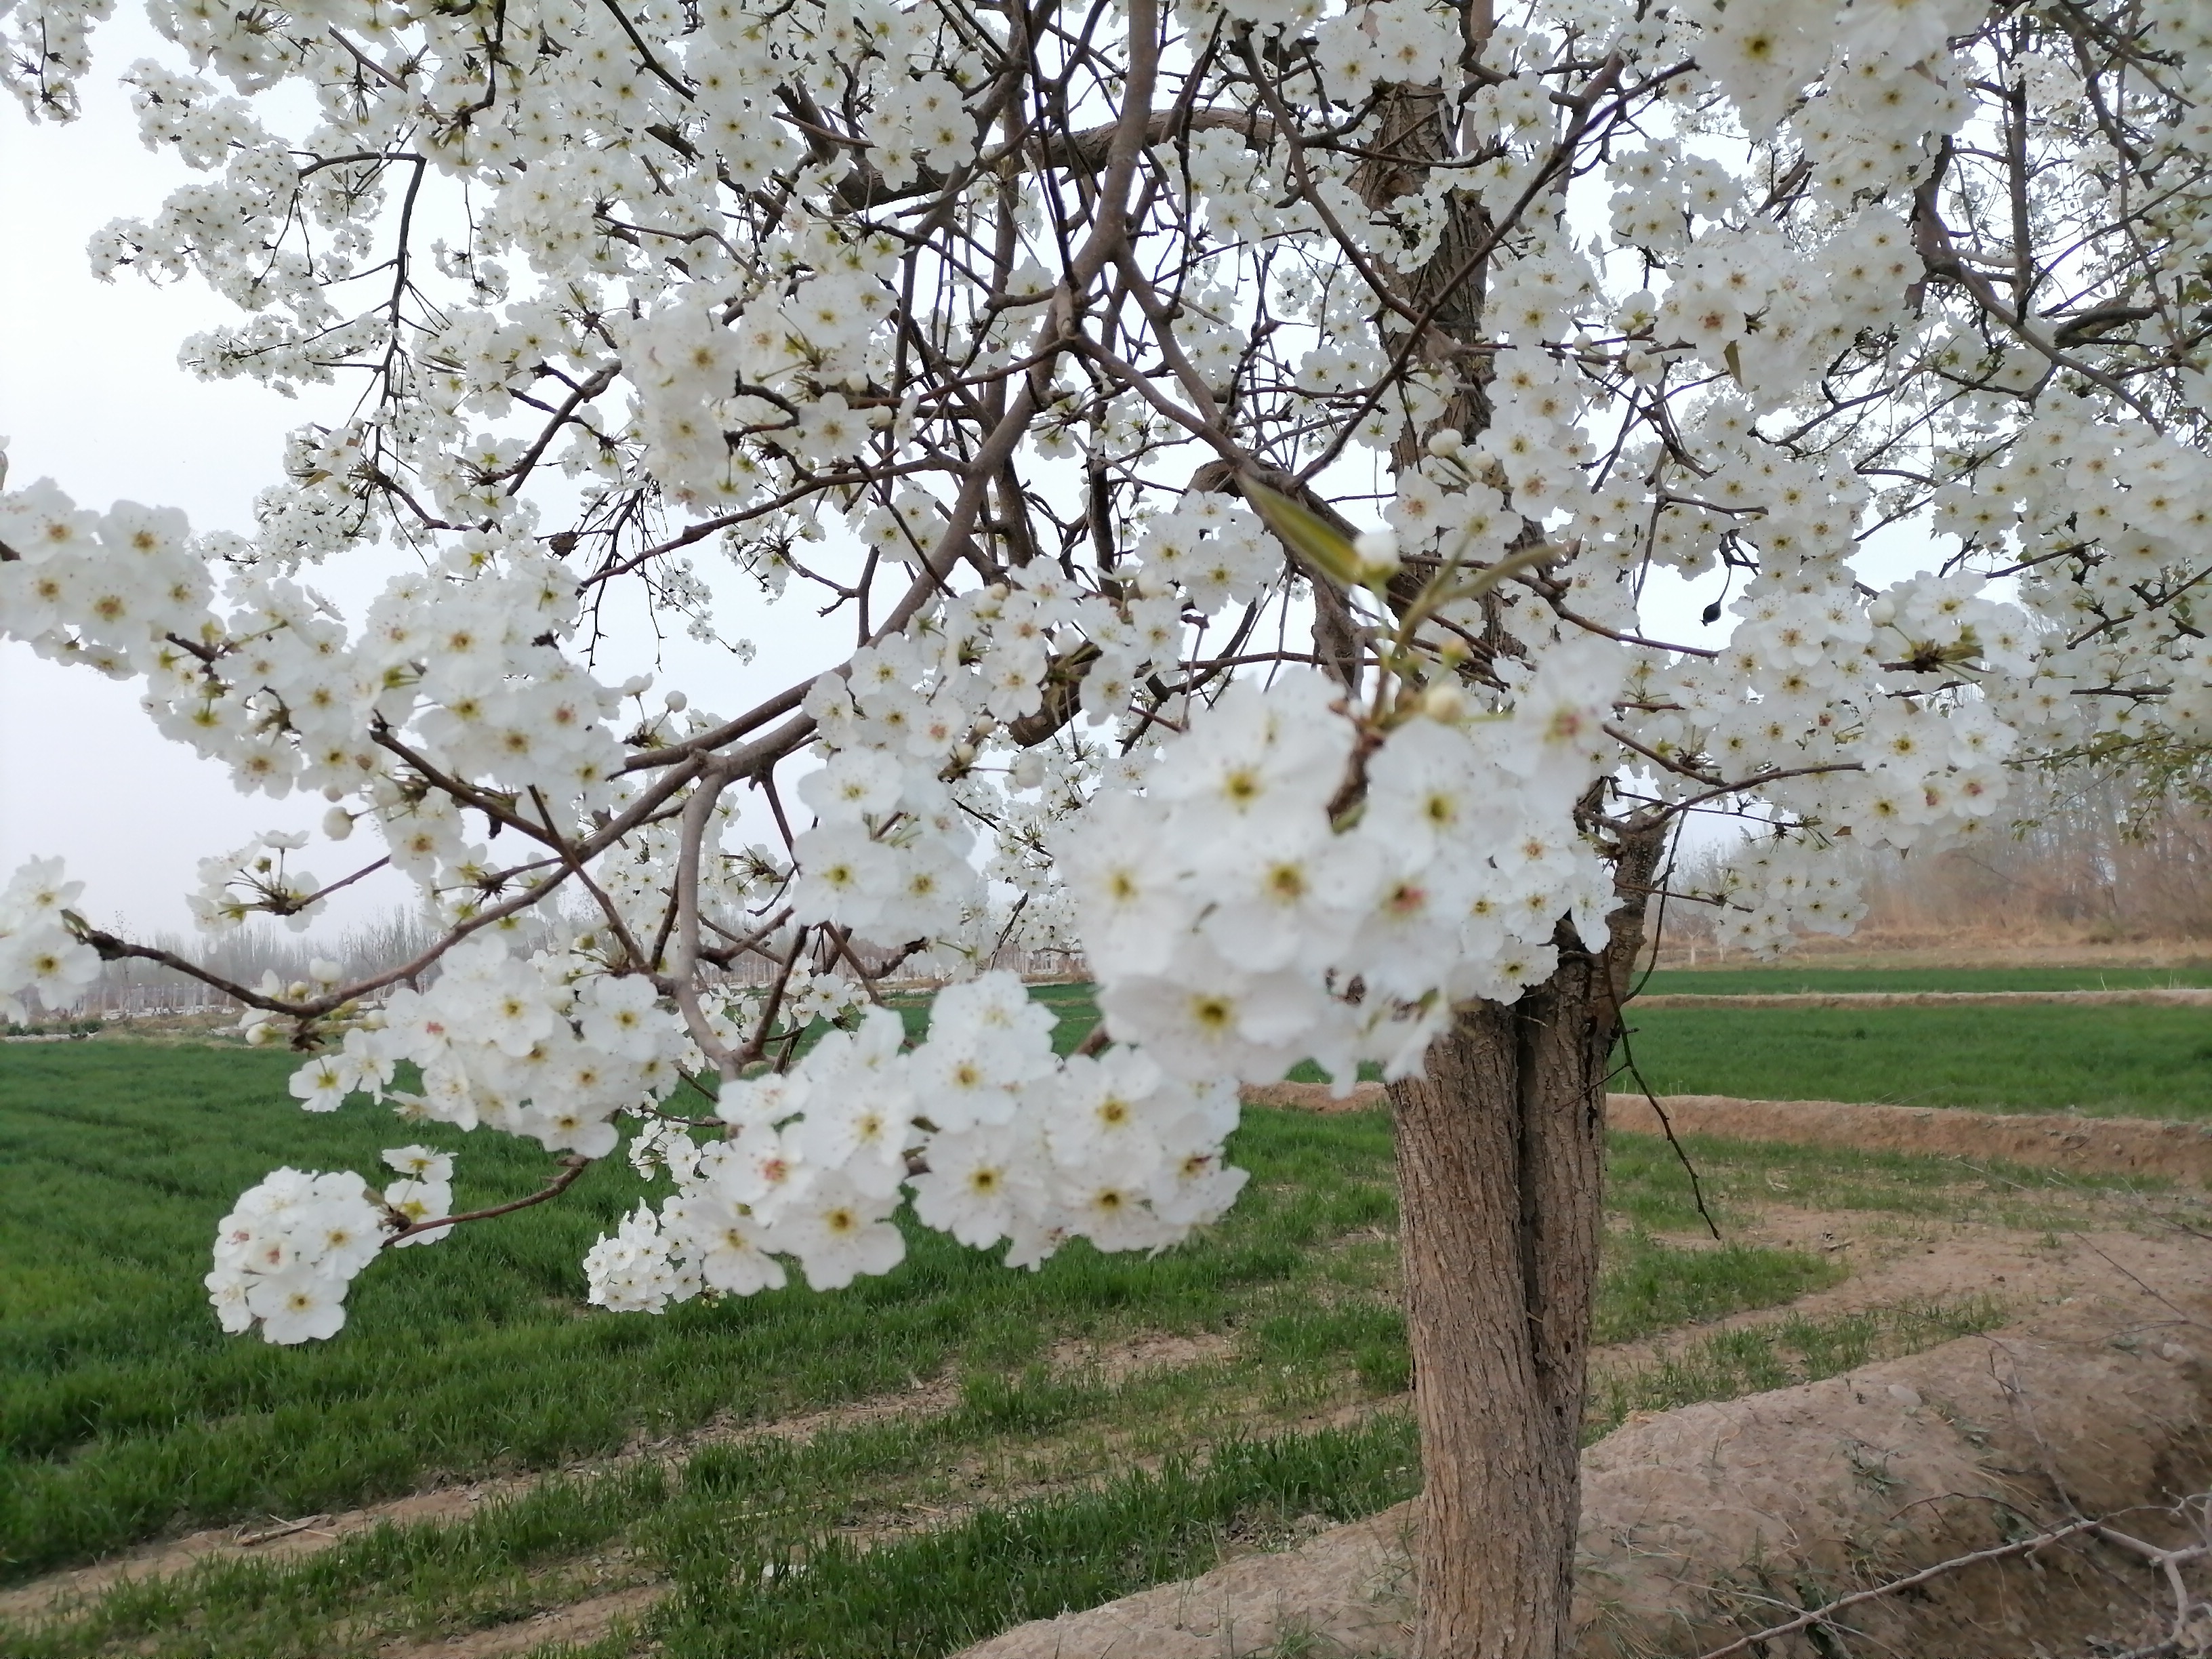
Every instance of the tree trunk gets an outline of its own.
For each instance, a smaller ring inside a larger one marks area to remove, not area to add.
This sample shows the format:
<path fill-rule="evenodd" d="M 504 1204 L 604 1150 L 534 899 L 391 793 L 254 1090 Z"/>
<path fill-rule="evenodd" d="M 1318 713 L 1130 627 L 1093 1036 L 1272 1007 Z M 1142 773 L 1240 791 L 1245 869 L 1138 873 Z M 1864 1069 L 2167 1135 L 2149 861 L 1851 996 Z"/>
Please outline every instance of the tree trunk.
<path fill-rule="evenodd" d="M 1603 1220 L 1604 1093 L 1621 999 L 1642 941 L 1645 904 L 1665 830 L 1653 823 L 1614 832 L 1616 906 L 1607 948 L 1594 955 L 1562 927 L 1558 971 L 1513 1004 L 1469 1004 L 1428 1054 L 1426 1076 L 1392 1084 L 1407 1317 L 1425 1474 L 1417 1556 L 1419 1612 L 1415 1659 L 1564 1659 L 1569 1639 L 1587 1350 Z M 1376 255 L 1413 312 L 1429 319 L 1413 360 L 1449 368 L 1446 408 L 1420 430 L 1408 424 L 1392 444 L 1394 471 L 1417 466 L 1431 430 L 1446 427 L 1472 440 L 1490 424 L 1492 356 L 1480 348 L 1492 227 L 1473 197 L 1455 195 L 1439 246 L 1420 266 L 1405 270 Z M 1353 180 L 1365 205 L 1381 211 L 1418 187 L 1449 148 L 1449 110 L 1440 86 L 1390 85 L 1376 110 L 1382 136 Z M 1478 58 L 1492 31 L 1487 0 L 1465 0 L 1462 25 L 1469 61 Z M 1485 673 L 1491 656 L 1519 653 L 1497 630 L 1494 602 L 1480 653 L 1464 672 Z M 1387 309 L 1377 317 L 1383 345 L 1395 354 L 1407 344 L 1406 319 Z M 1411 562 L 1389 596 L 1402 610 L 1429 574 Z M 1600 827 L 1594 795 L 1584 828 Z"/>
<path fill-rule="evenodd" d="M 1567 1650 L 1573 1561 L 1579 1512 L 1579 1444 L 1589 1328 L 1603 1216 L 1604 1091 L 1621 996 L 1642 941 L 1645 898 L 1661 846 L 1660 831 L 1644 830 L 1620 845 L 1611 944 L 1599 955 L 1584 951 L 1563 927 L 1559 970 L 1514 1004 L 1468 1004 L 1429 1055 L 1426 1076 L 1391 1085 L 1402 1209 L 1401 1237 L 1415 1400 L 1425 1468 L 1417 1559 L 1419 1613 L 1416 1659 L 1561 1659 Z"/>

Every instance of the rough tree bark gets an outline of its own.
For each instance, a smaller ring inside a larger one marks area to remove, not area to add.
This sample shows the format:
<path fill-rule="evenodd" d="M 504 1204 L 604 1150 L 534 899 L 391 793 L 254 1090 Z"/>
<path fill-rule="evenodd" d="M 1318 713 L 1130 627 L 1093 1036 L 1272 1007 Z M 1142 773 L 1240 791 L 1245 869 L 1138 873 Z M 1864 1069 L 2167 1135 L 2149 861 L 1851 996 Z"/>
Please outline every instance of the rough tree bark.
<path fill-rule="evenodd" d="M 1620 1005 L 1643 939 L 1646 903 L 1664 832 L 1656 827 L 1632 830 L 1618 839 L 1612 938 L 1601 953 L 1587 951 L 1563 928 L 1559 970 L 1514 1004 L 1468 1004 L 1429 1054 L 1426 1076 L 1392 1084 L 1407 1316 L 1425 1481 L 1419 1503 L 1418 1659 L 1559 1659 L 1566 1652 L 1579 1494 L 1579 1434 L 1602 1217 L 1605 1086 Z"/>
<path fill-rule="evenodd" d="M 1391 1085 L 1401 1202 L 1401 1243 L 1425 1483 L 1419 1507 L 1417 1659 L 1564 1659 L 1569 1638 L 1587 1349 L 1601 1233 L 1605 1087 L 1629 974 L 1643 943 L 1647 899 L 1665 834 L 1659 823 L 1605 823 L 1594 794 L 1583 825 L 1612 842 L 1617 901 L 1607 947 L 1592 953 L 1563 926 L 1557 972 L 1512 1004 L 1468 1004 L 1428 1054 L 1425 1076 Z M 1447 427 L 1471 441 L 1489 425 L 1494 360 L 1482 322 L 1492 227 L 1474 197 L 1459 193 L 1430 257 L 1410 268 L 1379 262 L 1410 312 L 1429 319 L 1410 359 L 1445 374 L 1449 387 L 1439 417 L 1393 443 L 1394 471 L 1419 465 L 1431 430 Z M 1399 83 L 1385 89 L 1378 112 L 1383 134 L 1354 180 L 1368 208 L 1386 210 L 1452 149 L 1448 104 L 1439 86 Z M 1490 605 L 1492 622 L 1465 672 L 1484 677 L 1498 657 L 1520 654 Z M 1488 0 L 1462 0 L 1466 62 L 1477 63 L 1492 28 Z M 1376 318 L 1383 345 L 1395 354 L 1408 344 L 1406 317 L 1382 307 Z M 1426 571 L 1409 566 L 1389 596 L 1401 607 L 1421 589 Z M 1522 544 L 1543 535 L 1532 523 Z"/>

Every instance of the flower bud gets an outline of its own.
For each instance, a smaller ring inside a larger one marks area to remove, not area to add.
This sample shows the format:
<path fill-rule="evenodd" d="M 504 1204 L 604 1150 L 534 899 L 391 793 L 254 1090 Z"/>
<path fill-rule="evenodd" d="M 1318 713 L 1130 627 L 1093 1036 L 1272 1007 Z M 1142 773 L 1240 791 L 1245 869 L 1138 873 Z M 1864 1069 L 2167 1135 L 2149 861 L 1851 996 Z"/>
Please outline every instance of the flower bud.
<path fill-rule="evenodd" d="M 1457 684 L 1448 681 L 1440 681 L 1427 686 L 1419 702 L 1421 713 L 1430 719 L 1446 724 L 1455 723 L 1464 718 L 1468 712 L 1468 701 L 1464 693 Z"/>
<path fill-rule="evenodd" d="M 1400 568 L 1401 562 L 1397 550 L 1395 532 L 1385 530 L 1364 533 L 1355 539 L 1353 546 L 1358 580 L 1363 586 L 1378 587 L 1386 583 Z"/>
<path fill-rule="evenodd" d="M 343 807 L 334 807 L 325 815 L 321 826 L 324 836 L 332 841 L 343 841 L 349 837 L 354 825 L 354 817 Z"/>
<path fill-rule="evenodd" d="M 670 713 L 680 713 L 688 707 L 688 696 L 680 690 L 671 690 L 665 695 L 664 704 Z"/>

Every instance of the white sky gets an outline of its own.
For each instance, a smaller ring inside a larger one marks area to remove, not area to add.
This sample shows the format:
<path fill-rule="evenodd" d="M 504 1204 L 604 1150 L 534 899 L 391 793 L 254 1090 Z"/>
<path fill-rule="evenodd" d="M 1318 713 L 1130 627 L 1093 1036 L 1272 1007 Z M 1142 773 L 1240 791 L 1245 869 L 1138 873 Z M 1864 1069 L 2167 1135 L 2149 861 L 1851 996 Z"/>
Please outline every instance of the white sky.
<path fill-rule="evenodd" d="M 108 42 L 85 88 L 86 118 L 66 127 L 29 125 L 12 106 L 0 118 L 0 318 L 4 318 L 4 368 L 0 368 L 0 433 L 9 436 L 11 486 L 50 475 L 82 504 L 103 507 L 119 497 L 184 507 L 198 527 L 249 528 L 253 492 L 276 472 L 283 433 L 315 412 L 243 383 L 202 385 L 174 364 L 184 337 L 222 320 L 229 308 L 192 283 L 159 291 L 136 279 L 103 286 L 89 276 L 87 240 L 112 217 L 149 216 L 187 170 L 142 148 L 118 76 L 152 44 L 142 17 L 124 16 L 100 32 Z M 305 827 L 320 816 L 322 802 L 246 800 L 219 770 L 159 738 L 137 708 L 136 688 L 40 661 L 20 643 L 0 643 L 0 874 L 29 856 L 63 854 L 88 887 L 82 907 L 95 920 L 126 919 L 137 928 L 182 928 L 198 858 L 240 845 L 263 829 Z"/>
<path fill-rule="evenodd" d="M 238 316 L 193 280 L 159 289 L 128 272 L 111 284 L 94 280 L 84 249 L 91 235 L 115 217 L 150 217 L 172 188 L 198 175 L 141 145 L 120 75 L 138 57 L 174 54 L 127 9 L 95 33 L 99 61 L 83 87 L 84 118 L 66 126 L 28 125 L 13 107 L 0 111 L 0 434 L 8 437 L 10 486 L 51 476 L 82 505 L 103 509 L 118 498 L 181 507 L 198 529 L 251 529 L 253 495 L 279 475 L 283 434 L 301 424 L 343 417 L 352 389 L 342 384 L 285 399 L 247 381 L 203 383 L 175 364 L 185 337 Z M 137 687 L 42 661 L 20 643 L 0 641 L 0 880 L 27 857 L 62 854 L 87 888 L 81 907 L 97 921 L 125 921 L 136 930 L 185 929 L 198 860 L 240 847 L 263 830 L 314 828 L 328 805 L 317 796 L 275 801 L 235 792 L 223 770 L 159 736 L 138 708 Z M 697 702 L 732 712 L 835 657 L 802 602 L 758 627 L 761 655 L 751 672 L 732 675 L 726 657 L 678 638 L 667 646 L 668 684 L 682 684 Z M 349 926 L 410 897 L 402 884 L 370 882 L 331 902 L 329 924 Z M 377 849 L 367 836 L 337 848 L 318 839 L 299 859 L 325 882 L 352 868 L 345 855 Z M 329 569 L 308 578 L 349 608 L 377 584 L 344 582 Z M 654 668 L 648 653 L 611 669 L 611 678 Z"/>
<path fill-rule="evenodd" d="M 301 422 L 343 417 L 350 388 L 314 388 L 292 401 L 246 382 L 201 383 L 175 366 L 182 338 L 236 315 L 193 282 L 159 289 L 131 275 L 108 285 L 93 280 L 84 251 L 89 236 L 115 216 L 150 216 L 173 186 L 198 174 L 142 147 L 118 76 L 134 58 L 166 51 L 140 16 L 125 12 L 99 31 L 100 61 L 84 87 L 85 118 L 68 126 L 30 125 L 10 108 L 0 118 L 0 318 L 6 319 L 0 370 L 0 434 L 9 437 L 11 484 L 51 475 L 82 504 L 103 508 L 117 498 L 179 507 L 198 528 L 249 529 L 253 494 L 278 474 L 283 434 Z M 82 906 L 91 917 L 144 931 L 185 928 L 198 859 L 239 847 L 264 830 L 312 828 L 326 808 L 319 797 L 277 801 L 238 794 L 222 771 L 160 738 L 137 708 L 136 688 L 40 661 L 21 644 L 0 642 L 0 878 L 27 857 L 61 854 L 88 886 Z M 751 620 L 762 657 L 751 672 L 734 675 L 726 658 L 676 641 L 666 665 L 698 703 L 731 713 L 850 648 L 842 625 L 832 639 L 802 601 Z M 1924 540 L 1897 534 L 1862 569 L 1890 580 L 1933 560 Z M 404 898 L 403 889 L 369 883 L 332 906 L 331 922 L 346 926 Z M 301 860 L 325 881 L 337 878 L 363 841 L 338 848 L 318 840 Z M 1717 636 L 1694 622 L 1701 592 L 1671 622 L 1693 643 Z M 654 665 L 643 657 L 614 668 L 614 677 Z"/>

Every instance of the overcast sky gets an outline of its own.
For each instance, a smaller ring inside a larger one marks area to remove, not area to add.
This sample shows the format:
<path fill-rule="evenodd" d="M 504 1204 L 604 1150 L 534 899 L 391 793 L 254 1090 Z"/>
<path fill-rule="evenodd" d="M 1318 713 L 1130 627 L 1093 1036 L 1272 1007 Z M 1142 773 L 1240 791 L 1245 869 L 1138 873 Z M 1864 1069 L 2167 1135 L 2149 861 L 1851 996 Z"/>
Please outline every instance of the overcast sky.
<path fill-rule="evenodd" d="M 0 434 L 8 436 L 11 487 L 50 475 L 82 505 L 103 509 L 118 498 L 181 507 L 197 528 L 251 529 L 252 496 L 279 474 L 283 434 L 303 422 L 343 418 L 350 387 L 314 388 L 288 400 L 247 382 L 204 383 L 176 367 L 178 346 L 187 335 L 237 317 L 193 281 L 159 289 L 127 273 L 111 284 L 93 279 L 85 251 L 89 236 L 115 217 L 149 217 L 176 184 L 200 176 L 142 146 L 119 76 L 137 57 L 173 54 L 128 7 L 95 34 L 100 60 L 84 88 L 85 118 L 67 126 L 28 125 L 12 106 L 0 116 L 0 318 L 7 319 L 0 374 Z M 61 854 L 88 887 L 82 903 L 90 916 L 145 929 L 183 929 L 198 859 L 236 848 L 264 830 L 312 828 L 327 808 L 319 797 L 277 801 L 238 794 L 223 771 L 159 737 L 137 708 L 137 688 L 41 661 L 20 643 L 0 642 L 0 880 L 27 857 Z M 678 640 L 666 647 L 667 679 L 718 708 L 738 708 L 747 690 L 774 690 L 834 656 L 836 643 L 797 605 L 763 635 L 760 661 L 741 676 L 716 654 Z M 408 896 L 397 883 L 364 887 L 333 902 L 331 921 L 346 926 Z M 303 857 L 319 878 L 334 880 L 371 839 L 335 848 L 319 839 Z M 358 597 L 376 583 L 344 583 L 326 569 L 310 577 L 357 616 Z M 610 669 L 614 678 L 655 667 L 649 647 Z"/>
<path fill-rule="evenodd" d="M 9 436 L 12 485 L 51 475 L 84 506 L 128 499 L 183 507 L 198 528 L 249 528 L 253 494 L 278 474 L 283 434 L 304 421 L 343 418 L 349 388 L 319 388 L 289 401 L 246 382 L 203 384 L 175 366 L 181 339 L 236 315 L 192 282 L 159 289 L 128 274 L 111 285 L 93 280 L 84 249 L 91 234 L 115 216 L 150 216 L 171 187 L 196 174 L 142 146 L 118 76 L 134 58 L 167 51 L 129 8 L 100 31 L 100 62 L 84 86 L 85 118 L 69 126 L 29 125 L 11 108 L 0 116 L 0 306 L 6 340 L 0 362 L 0 434 Z M 325 810 L 319 798 L 277 801 L 237 794 L 222 772 L 159 738 L 137 707 L 136 688 L 40 661 L 21 644 L 0 643 L 0 878 L 27 856 L 61 854 L 87 885 L 86 913 L 143 930 L 183 928 L 198 860 L 240 846 L 263 830 L 309 828 Z M 797 604 L 756 623 L 763 658 L 750 674 L 680 641 L 668 649 L 669 681 L 726 714 L 834 659 L 842 641 Z M 1885 581 L 1931 562 L 1925 542 L 1896 534 L 1861 569 Z M 404 898 L 402 889 L 367 884 L 332 913 L 343 926 Z M 1658 621 L 1694 641 L 1714 638 L 1695 622 L 1703 594 L 1680 594 Z M 319 837 L 307 866 L 327 881 L 350 866 Z M 655 665 L 646 655 L 604 667 L 616 677 Z M 344 601 L 350 594 L 320 573 L 314 580 Z"/>
<path fill-rule="evenodd" d="M 275 474 L 283 432 L 315 411 L 244 384 L 202 385 L 176 367 L 177 345 L 188 334 L 222 320 L 228 308 L 193 284 L 158 290 L 135 278 L 105 286 L 92 278 L 84 249 L 90 235 L 112 217 L 149 216 L 187 170 L 142 148 L 118 76 L 152 44 L 143 15 L 126 13 L 100 33 L 107 42 L 85 88 L 86 118 L 68 126 L 30 125 L 11 105 L 0 119 L 0 318 L 5 318 L 5 359 L 0 359 L 0 432 L 9 438 L 10 486 L 51 475 L 82 504 L 103 508 L 118 497 L 181 507 L 198 526 L 247 528 L 254 489 Z M 137 708 L 135 688 L 40 661 L 20 643 L 0 643 L 0 876 L 30 855 L 62 854 L 88 886 L 82 903 L 95 920 L 126 918 L 137 927 L 181 927 L 198 858 L 236 846 L 263 829 L 303 827 L 320 815 L 321 803 L 246 800 L 218 770 L 158 738 Z"/>

